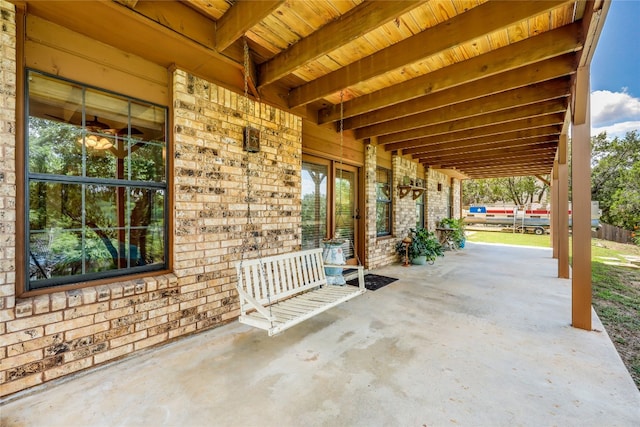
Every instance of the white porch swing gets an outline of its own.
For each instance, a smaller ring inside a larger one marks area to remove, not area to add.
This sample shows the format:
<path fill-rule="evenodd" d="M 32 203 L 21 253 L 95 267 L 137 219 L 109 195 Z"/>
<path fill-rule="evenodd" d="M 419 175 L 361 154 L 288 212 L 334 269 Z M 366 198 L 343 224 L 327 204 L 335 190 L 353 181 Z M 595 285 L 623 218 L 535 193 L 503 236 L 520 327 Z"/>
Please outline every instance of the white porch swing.
<path fill-rule="evenodd" d="M 266 330 L 271 337 L 318 314 L 366 292 L 364 281 L 364 267 L 360 265 L 331 265 L 323 263 L 323 248 L 313 249 L 266 257 L 262 257 L 260 244 L 254 229 L 251 207 L 251 162 L 246 161 L 246 178 L 247 226 L 241 250 L 241 259 L 236 265 L 237 281 L 236 285 L 240 302 L 240 311 L 239 322 Z M 358 269 L 359 287 L 344 285 L 340 286 L 328 284 L 324 267 Z M 249 133 L 249 111 L 248 82 L 249 50 L 245 39 L 244 46 L 244 95 L 246 127 L 244 133 Z M 257 258 L 245 260 L 245 254 L 249 249 L 250 235 L 253 235 Z M 343 132 L 342 95 L 341 93 L 340 143 L 342 156 Z M 254 150 L 249 149 L 246 154 L 248 158 L 253 155 Z M 245 141 L 250 137 L 246 134 Z"/>

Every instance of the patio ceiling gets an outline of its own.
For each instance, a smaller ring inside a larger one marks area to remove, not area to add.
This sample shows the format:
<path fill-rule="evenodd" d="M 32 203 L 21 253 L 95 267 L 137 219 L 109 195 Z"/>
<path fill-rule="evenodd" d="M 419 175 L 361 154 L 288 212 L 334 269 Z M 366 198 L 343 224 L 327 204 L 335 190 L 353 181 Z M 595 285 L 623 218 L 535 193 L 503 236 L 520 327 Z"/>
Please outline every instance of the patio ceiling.
<path fill-rule="evenodd" d="M 360 139 L 377 144 L 382 149 L 408 155 L 430 168 L 454 169 L 468 178 L 546 174 L 551 172 L 561 132 L 566 132 L 568 111 L 584 109 L 571 94 L 579 79 L 575 78 L 577 71 L 588 67 L 604 18 L 605 2 L 567 1 L 408 0 L 388 1 L 343 0 L 339 1 L 265 0 L 260 1 L 200 0 L 144 2 L 132 0 L 87 3 L 47 1 L 26 2 L 28 12 L 168 67 L 174 65 L 243 93 L 244 87 L 244 39 L 249 46 L 249 84 L 252 95 L 264 102 L 289 109 L 318 124 L 338 127 L 342 116 L 344 129 Z"/>

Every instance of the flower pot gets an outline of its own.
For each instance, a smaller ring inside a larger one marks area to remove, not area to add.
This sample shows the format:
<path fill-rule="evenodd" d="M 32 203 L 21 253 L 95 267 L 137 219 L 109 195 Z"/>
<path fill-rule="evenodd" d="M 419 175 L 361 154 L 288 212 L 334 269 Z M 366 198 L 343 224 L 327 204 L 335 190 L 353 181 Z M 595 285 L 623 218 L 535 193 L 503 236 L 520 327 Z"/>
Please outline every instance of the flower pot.
<path fill-rule="evenodd" d="M 415 265 L 424 265 L 427 263 L 426 256 L 418 256 L 411 259 L 411 263 Z"/>

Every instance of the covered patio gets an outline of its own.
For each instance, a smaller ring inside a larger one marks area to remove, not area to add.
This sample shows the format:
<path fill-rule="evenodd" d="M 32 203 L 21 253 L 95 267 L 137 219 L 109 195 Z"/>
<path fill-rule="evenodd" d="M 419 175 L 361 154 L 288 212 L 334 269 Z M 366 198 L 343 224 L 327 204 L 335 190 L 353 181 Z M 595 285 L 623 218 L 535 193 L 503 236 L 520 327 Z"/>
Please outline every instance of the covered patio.
<path fill-rule="evenodd" d="M 465 250 L 450 252 L 431 266 L 402 267 L 396 264 L 374 271 L 400 280 L 331 310 L 270 339 L 264 332 L 234 323 L 149 350 L 116 363 L 14 395 L 0 409 L 2 426 L 139 425 L 192 426 L 215 425 L 261 425 L 266 426 L 321 425 L 505 426 L 522 425 L 637 426 L 640 422 L 640 395 L 595 313 L 593 319 L 594 333 L 570 327 L 571 281 L 557 278 L 557 263 L 548 249 L 469 244 Z"/>
<path fill-rule="evenodd" d="M 123 0 L 85 2 L 0 0 L 3 54 L 0 147 L 4 161 L 0 168 L 0 239 L 0 395 L 13 400 L 2 410 L 8 424 L 21 416 L 48 417 L 33 422 L 51 424 L 50 413 L 33 410 L 32 397 L 14 400 L 31 388 L 104 365 L 103 370 L 48 391 L 61 399 L 42 404 L 56 408 L 56 420 L 74 423 L 147 424 L 284 424 L 307 418 L 319 424 L 364 422 L 441 424 L 468 412 L 477 422 L 483 399 L 502 412 L 516 396 L 520 410 L 512 416 L 533 412 L 550 417 L 556 402 L 588 402 L 571 410 L 606 416 L 598 410 L 618 387 L 607 374 L 612 357 L 621 366 L 610 343 L 592 318 L 590 260 L 590 154 L 589 69 L 611 1 L 600 0 L 498 1 L 472 0 L 333 1 Z M 442 219 L 461 217 L 463 179 L 534 175 L 552 187 L 552 251 L 541 257 L 500 258 L 500 268 L 487 273 L 488 260 L 475 251 L 458 253 L 430 268 L 400 270 L 395 246 L 416 225 L 433 231 Z M 234 323 L 240 313 L 235 265 L 240 260 L 297 252 L 336 235 L 346 239 L 349 262 L 402 280 L 312 320 L 273 341 Z M 569 159 L 572 165 L 573 272 L 569 279 L 568 199 Z M 63 387 L 87 380 L 76 399 Z M 571 393 L 595 392 L 594 402 L 566 395 Z M 605 343 L 606 352 L 590 350 L 590 343 Z M 501 412 L 494 422 L 507 423 L 507 414 Z M 510 291 L 498 292 L 502 279 Z M 128 362 L 107 365 L 131 355 Z"/>

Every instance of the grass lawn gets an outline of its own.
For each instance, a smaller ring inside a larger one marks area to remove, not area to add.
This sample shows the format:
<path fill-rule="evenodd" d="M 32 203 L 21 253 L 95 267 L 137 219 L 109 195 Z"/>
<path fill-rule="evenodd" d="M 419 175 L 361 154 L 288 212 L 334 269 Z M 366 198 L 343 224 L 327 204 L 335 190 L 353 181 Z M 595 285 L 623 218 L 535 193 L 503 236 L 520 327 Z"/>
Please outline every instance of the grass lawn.
<path fill-rule="evenodd" d="M 601 240 L 592 239 L 592 276 L 593 306 L 636 384 L 640 390 L 640 268 L 634 268 L 618 264 L 630 264 L 625 256 L 640 256 L 640 247 Z M 514 245 L 550 247 L 550 239 L 548 235 L 540 236 L 529 234 L 517 234 L 498 232 L 476 231 L 468 231 L 467 239 L 471 242 L 497 243 Z"/>
<path fill-rule="evenodd" d="M 487 231 L 467 231 L 467 241 L 474 242 L 495 243 L 527 246 L 546 247 L 550 247 L 551 245 L 549 235 L 542 235 L 514 233 L 509 232 Z"/>

